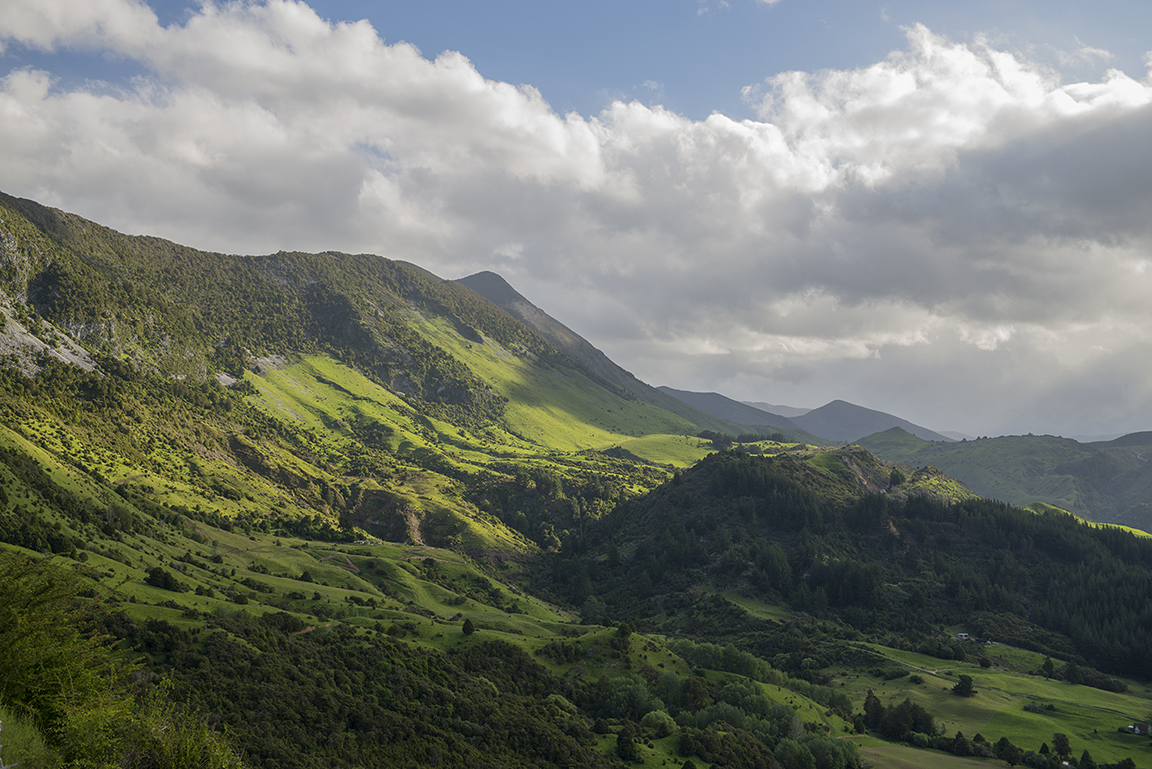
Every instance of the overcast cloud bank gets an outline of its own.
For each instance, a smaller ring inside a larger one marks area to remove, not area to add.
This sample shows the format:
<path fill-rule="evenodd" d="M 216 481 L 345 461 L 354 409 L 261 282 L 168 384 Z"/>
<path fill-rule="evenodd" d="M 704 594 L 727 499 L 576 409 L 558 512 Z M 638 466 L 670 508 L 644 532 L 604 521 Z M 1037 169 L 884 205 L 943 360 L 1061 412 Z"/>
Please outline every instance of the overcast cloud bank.
<path fill-rule="evenodd" d="M 201 248 L 254 254 L 282 249 L 365 251 L 416 262 L 448 278 L 490 268 L 648 382 L 813 407 L 837 397 L 896 414 L 939 431 L 1091 433 L 1147 429 L 1152 408 L 1152 236 L 1152 81 L 1115 71 L 1097 83 L 1063 83 L 1059 74 L 984 42 L 956 44 L 919 25 L 907 30 L 907 46 L 866 69 L 776 74 L 744 90 L 760 120 L 734 121 L 718 113 L 697 122 L 657 107 L 616 101 L 597 116 L 557 115 L 533 88 L 486 80 L 461 53 L 431 59 L 364 22 L 329 24 L 302 2 L 208 5 L 181 24 L 162 28 L 147 6 L 127 0 L 11 0 L 0 7 L 0 45 L 130 58 L 148 72 L 133 82 L 60 88 L 49 71 L 17 70 L 0 81 L 0 189 L 73 211 L 124 231 L 159 235 Z"/>

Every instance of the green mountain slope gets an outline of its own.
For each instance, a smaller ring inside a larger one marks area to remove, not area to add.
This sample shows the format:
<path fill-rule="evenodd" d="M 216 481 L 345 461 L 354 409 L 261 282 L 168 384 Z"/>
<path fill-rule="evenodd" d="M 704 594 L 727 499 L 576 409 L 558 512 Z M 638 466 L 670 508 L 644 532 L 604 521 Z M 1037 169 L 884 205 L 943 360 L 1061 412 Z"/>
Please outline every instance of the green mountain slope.
<path fill-rule="evenodd" d="M 624 395 L 680 416 L 702 429 L 731 434 L 744 432 L 743 423 L 719 417 L 708 411 L 697 408 L 644 383 L 618 365 L 587 341 L 523 297 L 500 276 L 492 272 L 484 271 L 461 279 L 457 282 L 475 291 L 523 322 L 578 365 L 592 378 Z"/>
<path fill-rule="evenodd" d="M 1152 448 L 1138 433 L 1133 440 L 1110 444 L 1082 444 L 1073 440 L 1051 436 L 1012 436 L 947 443 L 922 441 L 897 427 L 862 439 L 858 443 L 885 458 L 914 465 L 931 464 L 962 480 L 979 494 L 1018 505 L 1040 502 L 1057 506 L 1093 521 L 1117 524 L 1152 531 L 1152 507 L 1148 502 L 1152 487 L 1152 465 L 1140 458 Z"/>
<path fill-rule="evenodd" d="M 712 454 L 698 423 L 629 394 L 468 287 L 441 280 L 416 266 L 365 255 L 284 253 L 256 258 L 207 254 L 156 239 L 130 237 L 27 201 L 1 198 L 0 208 L 0 518 L 0 574 L 14 564 L 33 580 L 67 578 L 70 598 L 36 614 L 14 579 L 0 580 L 0 638 L 45 620 L 55 636 L 119 642 L 115 655 L 142 667 L 105 687 L 109 698 L 81 697 L 82 655 L 0 655 L 0 717 L 5 718 L 4 762 L 30 766 L 87 765 L 79 747 L 106 738 L 110 763 L 172 767 L 237 764 L 224 739 L 249 766 L 682 766 L 860 768 L 863 752 L 908 739 L 866 713 L 867 695 L 912 648 L 940 649 L 943 622 L 961 621 L 1058 657 L 1073 679 L 1111 686 L 1116 681 L 1091 669 L 1145 674 L 1134 648 L 1147 640 L 1129 597 L 1144 592 L 1144 552 L 1112 530 L 1085 537 L 1073 519 L 991 507 L 933 467 L 915 471 L 854 446 L 829 450 L 769 440 L 739 444 L 743 452 Z M 1044 663 L 1037 653 L 1006 649 L 995 658 L 1018 679 L 979 678 L 982 690 L 1010 691 L 967 708 L 902 683 L 890 685 L 941 714 L 919 718 L 927 744 L 951 751 L 942 720 L 979 729 L 1003 712 L 1006 724 L 995 733 L 1022 742 L 1046 727 L 1045 715 L 1010 715 L 1022 696 L 1053 695 L 1032 672 Z M 1086 707 L 1067 716 L 1101 759 L 1116 761 L 1131 752 L 1118 734 L 1087 737 L 1106 718 Z M 1140 693 L 1093 691 L 1079 700 L 1131 721 L 1139 717 Z M 182 754 L 153 741 L 148 726 L 186 742 Z M 1063 614 L 1036 586 L 1044 579 L 1068 602 Z M 1082 608 L 1089 603 L 1102 630 L 1085 629 Z M 951 681 L 939 670 L 924 685 Z"/>

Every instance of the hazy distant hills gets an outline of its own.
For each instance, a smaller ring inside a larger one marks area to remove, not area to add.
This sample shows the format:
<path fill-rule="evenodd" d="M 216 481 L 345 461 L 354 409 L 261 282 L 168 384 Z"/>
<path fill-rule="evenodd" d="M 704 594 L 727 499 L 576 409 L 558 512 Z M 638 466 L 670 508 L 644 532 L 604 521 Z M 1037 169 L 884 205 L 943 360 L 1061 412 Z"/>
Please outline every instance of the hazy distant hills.
<path fill-rule="evenodd" d="M 895 427 L 899 427 L 911 434 L 928 441 L 952 442 L 952 439 L 890 414 L 862 407 L 840 400 L 835 400 L 819 408 L 810 410 L 792 409 L 797 414 L 788 417 L 714 393 L 702 393 L 678 390 L 668 387 L 659 387 L 662 391 L 707 412 L 744 425 L 765 425 L 798 429 L 825 440 L 840 442 L 852 442 L 869 435 Z"/>
<path fill-rule="evenodd" d="M 812 410 L 811 408 L 800 408 L 791 406 L 752 401 L 743 401 L 744 404 L 768 412 L 791 418 L 805 414 Z"/>
<path fill-rule="evenodd" d="M 680 390 L 665 386 L 656 388 L 666 394 L 706 412 L 745 426 L 770 426 L 785 429 L 800 429 L 798 424 L 786 417 L 739 402 L 714 392 L 703 393 Z"/>
<path fill-rule="evenodd" d="M 740 424 L 790 427 L 831 442 L 855 442 L 887 460 L 919 467 L 931 465 L 968 485 L 975 493 L 1016 505 L 1051 504 L 1093 521 L 1114 523 L 1152 531 L 1152 461 L 1152 432 L 1133 433 L 1107 442 L 1084 443 L 1053 436 L 1003 436 L 998 438 L 958 441 L 895 416 L 839 400 L 787 417 L 713 393 L 699 393 L 663 387 L 659 389 L 700 409 Z"/>
<path fill-rule="evenodd" d="M 1010 436 L 946 443 L 925 441 L 897 427 L 856 441 L 882 458 L 919 466 L 932 465 L 967 484 L 976 493 L 1016 505 L 1026 505 L 1038 502 L 1055 505 L 1091 520 L 1121 524 L 1152 531 L 1152 464 L 1145 459 L 1152 454 L 1152 432 L 1135 433 L 1106 443 L 1084 444 L 1068 438 L 1032 435 Z"/>
<path fill-rule="evenodd" d="M 1085 443 L 1085 445 L 1098 449 L 1132 447 L 1143 447 L 1152 446 L 1152 431 L 1143 431 L 1125 435 L 1115 439 L 1107 441 Z"/>
<path fill-rule="evenodd" d="M 793 418 L 793 422 L 814 435 L 831 440 L 850 442 L 887 429 L 898 427 L 922 439 L 929 441 L 952 442 L 950 438 L 887 413 L 859 406 L 840 400 L 835 400 L 825 405 Z"/>

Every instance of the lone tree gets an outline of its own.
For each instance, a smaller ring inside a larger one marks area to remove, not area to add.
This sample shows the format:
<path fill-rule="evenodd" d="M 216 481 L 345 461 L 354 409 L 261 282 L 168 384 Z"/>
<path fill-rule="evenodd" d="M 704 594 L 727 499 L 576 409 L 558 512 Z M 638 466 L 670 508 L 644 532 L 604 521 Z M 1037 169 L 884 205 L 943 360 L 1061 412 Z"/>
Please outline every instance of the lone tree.
<path fill-rule="evenodd" d="M 953 687 L 952 691 L 959 696 L 968 697 L 974 696 L 976 692 L 973 687 L 973 679 L 967 675 L 960 675 L 958 683 Z"/>
<path fill-rule="evenodd" d="M 476 629 L 470 618 L 466 618 L 463 625 L 462 631 L 465 635 L 469 636 L 473 634 L 476 630 Z"/>

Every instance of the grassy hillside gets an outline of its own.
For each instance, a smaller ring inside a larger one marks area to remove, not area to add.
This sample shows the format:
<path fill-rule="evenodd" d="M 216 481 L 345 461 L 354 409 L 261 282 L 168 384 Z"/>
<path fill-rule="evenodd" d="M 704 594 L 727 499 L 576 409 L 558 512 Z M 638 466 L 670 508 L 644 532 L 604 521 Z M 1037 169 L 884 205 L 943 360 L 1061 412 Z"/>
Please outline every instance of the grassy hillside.
<path fill-rule="evenodd" d="M 260 258 L 207 254 L 152 238 L 129 237 L 33 202 L 2 197 L 3 245 L 0 346 L 12 351 L 9 363 L 28 375 L 42 370 L 51 391 L 37 407 L 14 406 L 7 428 L 81 472 L 176 509 L 240 520 L 307 521 L 294 527 L 367 528 L 384 535 L 481 552 L 528 552 L 556 546 L 565 531 L 599 517 L 619 497 L 648 490 L 663 478 L 662 465 L 690 459 L 676 441 L 647 441 L 643 458 L 619 450 L 620 443 L 653 435 L 695 435 L 698 426 L 675 414 L 620 394 L 477 293 L 411 265 L 366 255 L 280 253 Z M 52 362 L 81 363 L 86 374 L 78 375 Z M 112 442 L 98 437 L 110 424 L 116 433 Z M 19 385 L 10 393 L 20 400 L 29 388 Z M 84 497 L 108 491 L 83 488 Z M 72 412 L 86 416 L 70 425 Z"/>
<path fill-rule="evenodd" d="M 609 446 L 621 438 L 668 433 L 691 435 L 700 430 L 696 425 L 681 417 L 643 402 L 624 398 L 608 390 L 572 366 L 556 365 L 542 366 L 530 359 L 521 359 L 492 339 L 484 338 L 478 343 L 462 338 L 445 319 L 430 319 L 418 316 L 412 320 L 423 334 L 463 362 L 507 401 L 506 418 L 509 431 L 533 443 L 553 449 L 570 451 Z"/>
<path fill-rule="evenodd" d="M 743 432 L 739 423 L 716 417 L 713 413 L 693 407 L 637 379 L 587 341 L 534 305 L 514 289 L 499 275 L 485 271 L 460 279 L 458 283 L 475 291 L 531 328 L 549 343 L 562 352 L 593 380 L 630 400 L 634 399 L 683 418 L 702 429 L 735 434 Z"/>
<path fill-rule="evenodd" d="M 104 627 L 145 654 L 150 670 L 168 675 L 172 700 L 227 727 L 233 743 L 253 765 L 309 766 L 355 760 L 370 767 L 472 762 L 481 767 L 530 760 L 536 765 L 612 765 L 621 732 L 634 733 L 640 764 L 654 766 L 684 756 L 679 737 L 686 730 L 708 747 L 737 757 L 763 748 L 729 727 L 713 727 L 717 715 L 707 707 L 726 689 L 787 706 L 774 717 L 806 720 L 836 732 L 846 723 L 806 696 L 806 684 L 765 686 L 734 672 L 688 663 L 666 639 L 595 625 L 576 625 L 569 615 L 496 578 L 482 565 L 456 551 L 385 543 L 335 544 L 225 528 L 179 518 L 156 532 L 97 538 L 74 559 L 59 555 L 50 560 L 68 568 L 82 562 L 85 576 L 102 584 L 101 602 L 124 612 L 107 617 Z M 55 740 L 42 738 L 34 724 L 18 720 L 27 733 L 8 757 L 28 758 L 43 743 L 41 766 L 56 765 Z M 691 678 L 705 682 L 700 699 L 690 701 L 673 695 Z M 679 717 L 633 729 L 652 707 Z M 470 730 L 480 718 L 486 725 L 482 742 Z"/>
<path fill-rule="evenodd" d="M 1042 655 L 1001 645 L 985 646 L 969 642 L 970 661 L 945 663 L 935 657 L 873 645 L 868 646 L 885 660 L 879 666 L 888 671 L 907 671 L 907 675 L 890 680 L 868 675 L 847 677 L 846 687 L 861 704 L 871 688 L 887 706 L 910 698 L 938 716 L 948 736 L 960 732 L 973 738 L 978 733 L 994 741 L 1003 736 L 1022 748 L 1037 751 L 1058 732 L 1068 735 L 1078 757 L 1086 748 L 1097 762 L 1117 762 L 1148 747 L 1133 735 L 1119 732 L 1119 728 L 1142 719 L 1147 712 L 1152 690 L 1134 680 L 1128 692 L 1118 694 L 1050 679 L 1038 674 L 1044 659 Z M 972 678 L 977 694 L 972 697 L 958 697 L 952 690 L 962 674 Z M 981 658 L 992 662 L 991 667 L 981 667 Z M 1031 702 L 1038 706 L 1034 712 L 1024 708 Z"/>
<path fill-rule="evenodd" d="M 591 401 L 603 394 L 612 407 L 632 400 L 597 384 L 595 397 L 583 393 L 592 376 L 526 326 L 463 285 L 442 280 L 413 265 L 369 255 L 281 253 L 253 258 L 202 253 L 157 239 L 125 236 L 81 219 L 22 200 L 1 197 L 5 255 L 0 277 L 13 334 L 44 338 L 46 354 L 59 357 L 61 344 L 133 361 L 136 366 L 201 381 L 214 373 L 238 378 L 254 357 L 324 353 L 361 371 L 393 391 L 420 400 L 422 411 L 469 428 L 501 423 L 506 401 L 460 359 L 470 343 L 493 345 L 507 366 L 487 367 L 486 373 L 504 381 L 505 389 L 527 388 L 523 401 L 563 383 L 566 371 L 582 380 L 569 391 Z M 664 432 L 701 429 L 689 421 L 650 406 L 645 410 Z M 619 424 L 601 418 L 603 430 L 636 433 L 638 416 L 633 414 Z M 37 365 L 10 340 L 27 371 Z M 546 411 L 565 401 L 564 397 L 539 404 Z M 517 427 L 532 427 L 533 419 L 517 418 Z M 573 436 L 568 441 L 590 445 L 596 441 Z"/>

